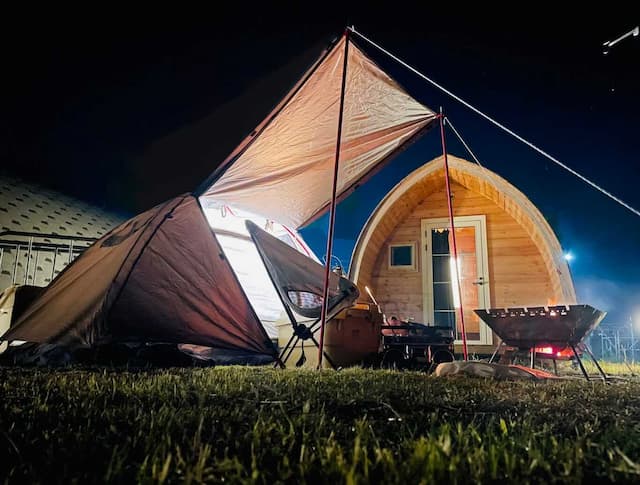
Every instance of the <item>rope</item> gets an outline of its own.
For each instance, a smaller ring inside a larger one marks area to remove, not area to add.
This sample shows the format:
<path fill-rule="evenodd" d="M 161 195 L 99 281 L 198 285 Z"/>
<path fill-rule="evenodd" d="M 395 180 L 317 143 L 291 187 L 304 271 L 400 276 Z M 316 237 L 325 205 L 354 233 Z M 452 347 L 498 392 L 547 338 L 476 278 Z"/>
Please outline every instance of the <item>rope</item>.
<path fill-rule="evenodd" d="M 473 106 L 438 83 L 420 72 L 353 28 L 355 27 L 350 27 L 349 30 L 371 45 L 385 54 L 424 80 L 428 82 L 491 123 L 553 162 L 592 187 L 638 216 L 640 216 L 640 211 L 636 209 L 611 193 L 598 185 L 535 145 Z"/>
<path fill-rule="evenodd" d="M 492 171 L 488 169 L 483 165 L 481 163 L 475 154 L 456 129 L 448 117 L 445 116 L 444 120 L 447 126 L 451 128 L 451 129 L 468 152 L 476 163 L 489 178 L 494 179 L 495 175 Z"/>
<path fill-rule="evenodd" d="M 479 160 L 473 152 L 468 145 L 462 138 L 458 131 L 455 128 L 448 117 L 445 117 L 445 121 L 446 123 L 451 129 L 477 164 L 479 166 L 483 169 L 485 168 L 480 162 Z"/>

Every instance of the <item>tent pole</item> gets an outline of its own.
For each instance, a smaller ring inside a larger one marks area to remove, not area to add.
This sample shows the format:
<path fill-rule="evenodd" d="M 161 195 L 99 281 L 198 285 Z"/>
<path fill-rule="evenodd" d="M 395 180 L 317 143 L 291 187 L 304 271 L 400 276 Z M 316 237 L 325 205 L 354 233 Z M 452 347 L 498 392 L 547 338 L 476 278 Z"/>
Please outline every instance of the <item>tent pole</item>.
<path fill-rule="evenodd" d="M 444 117 L 441 110 L 439 117 L 440 123 L 441 139 L 443 154 L 447 201 L 451 232 L 452 247 L 454 262 L 454 269 L 456 273 L 457 289 L 459 300 L 459 311 L 462 334 L 463 348 L 463 357 L 465 361 L 468 360 L 468 356 L 466 332 L 463 307 L 461 286 L 456 239 L 453 210 L 448 161 L 444 128 Z"/>
<path fill-rule="evenodd" d="M 321 314 L 321 321 L 318 351 L 318 369 L 322 368 L 323 351 L 324 341 L 324 332 L 328 310 L 329 282 L 329 277 L 333 244 L 337 190 L 337 184 L 341 142 L 343 115 L 346 85 L 346 79 L 348 59 L 349 35 L 349 30 L 347 29 L 344 34 L 345 38 L 345 45 L 339 110 L 337 135 L 336 140 L 336 149 L 333 180 L 332 194 L 330 210 L 329 225 L 325 263 L 325 273 Z"/>

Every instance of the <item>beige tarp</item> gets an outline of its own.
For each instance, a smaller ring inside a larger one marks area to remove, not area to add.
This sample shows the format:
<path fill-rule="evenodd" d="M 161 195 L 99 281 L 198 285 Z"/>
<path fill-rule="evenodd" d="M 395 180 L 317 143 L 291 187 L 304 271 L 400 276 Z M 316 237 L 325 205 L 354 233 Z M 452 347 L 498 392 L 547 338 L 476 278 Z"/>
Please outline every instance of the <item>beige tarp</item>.
<path fill-rule="evenodd" d="M 214 171 L 213 183 L 203 196 L 261 215 L 291 227 L 303 226 L 324 211 L 330 203 L 334 168 L 345 45 L 344 36 L 315 68 L 306 80 L 294 89 L 290 97 L 258 131 L 256 135 L 238 155 L 221 168 L 224 173 L 217 179 Z M 415 100 L 350 42 L 348 48 L 347 77 L 344 103 L 342 139 L 338 183 L 338 197 L 346 194 L 375 168 L 435 119 L 436 114 Z"/>

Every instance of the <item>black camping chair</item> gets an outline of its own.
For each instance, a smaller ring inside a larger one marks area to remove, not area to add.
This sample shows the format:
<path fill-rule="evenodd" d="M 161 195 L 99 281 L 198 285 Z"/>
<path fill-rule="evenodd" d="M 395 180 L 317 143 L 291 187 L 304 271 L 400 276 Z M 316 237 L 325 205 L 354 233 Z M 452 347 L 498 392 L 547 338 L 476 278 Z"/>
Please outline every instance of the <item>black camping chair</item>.
<path fill-rule="evenodd" d="M 319 349 L 319 343 L 315 336 L 321 325 L 322 293 L 324 282 L 324 266 L 299 252 L 282 241 L 263 230 L 250 221 L 246 221 L 246 226 L 282 303 L 288 318 L 293 328 L 293 334 L 280 353 L 277 365 L 285 366 L 296 345 L 302 339 L 302 355 L 295 365 L 299 367 L 307 360 L 304 354 L 304 342 L 309 340 Z M 329 302 L 326 320 L 328 322 L 344 309 L 350 307 L 360 295 L 357 287 L 347 279 L 332 273 L 330 277 L 330 286 Z M 312 320 L 311 324 L 298 322 L 294 313 Z M 327 353 L 322 353 L 332 367 L 337 368 Z"/>
<path fill-rule="evenodd" d="M 302 356 L 296 363 L 297 368 L 302 366 L 306 360 L 304 353 L 304 344 L 305 340 L 311 340 L 318 349 L 319 344 L 315 337 L 321 326 L 321 314 L 322 296 L 314 293 L 298 291 L 292 288 L 287 288 L 285 297 L 282 287 L 278 286 L 278 292 L 282 300 L 288 317 L 293 327 L 293 334 L 279 355 L 281 363 L 286 364 L 298 342 L 302 340 Z M 326 319 L 327 323 L 345 308 L 350 307 L 358 296 L 358 289 L 348 280 L 341 278 L 340 283 L 340 292 L 338 296 L 330 299 Z M 293 308 L 299 315 L 314 319 L 310 325 L 298 322 L 291 310 Z M 327 353 L 323 351 L 324 356 L 332 367 L 337 368 Z M 354 298 L 354 289 L 356 293 Z"/>

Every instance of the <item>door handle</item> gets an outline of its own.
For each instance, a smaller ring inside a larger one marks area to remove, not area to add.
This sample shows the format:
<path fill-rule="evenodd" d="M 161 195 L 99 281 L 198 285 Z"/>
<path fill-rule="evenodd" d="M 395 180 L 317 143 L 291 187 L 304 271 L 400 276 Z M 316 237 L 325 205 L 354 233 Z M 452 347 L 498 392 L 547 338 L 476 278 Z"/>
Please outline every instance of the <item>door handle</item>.
<path fill-rule="evenodd" d="M 484 278 L 483 277 L 479 277 L 478 279 L 472 282 L 472 284 L 477 285 L 483 285 L 486 283 L 488 283 L 488 280 L 484 280 Z"/>

